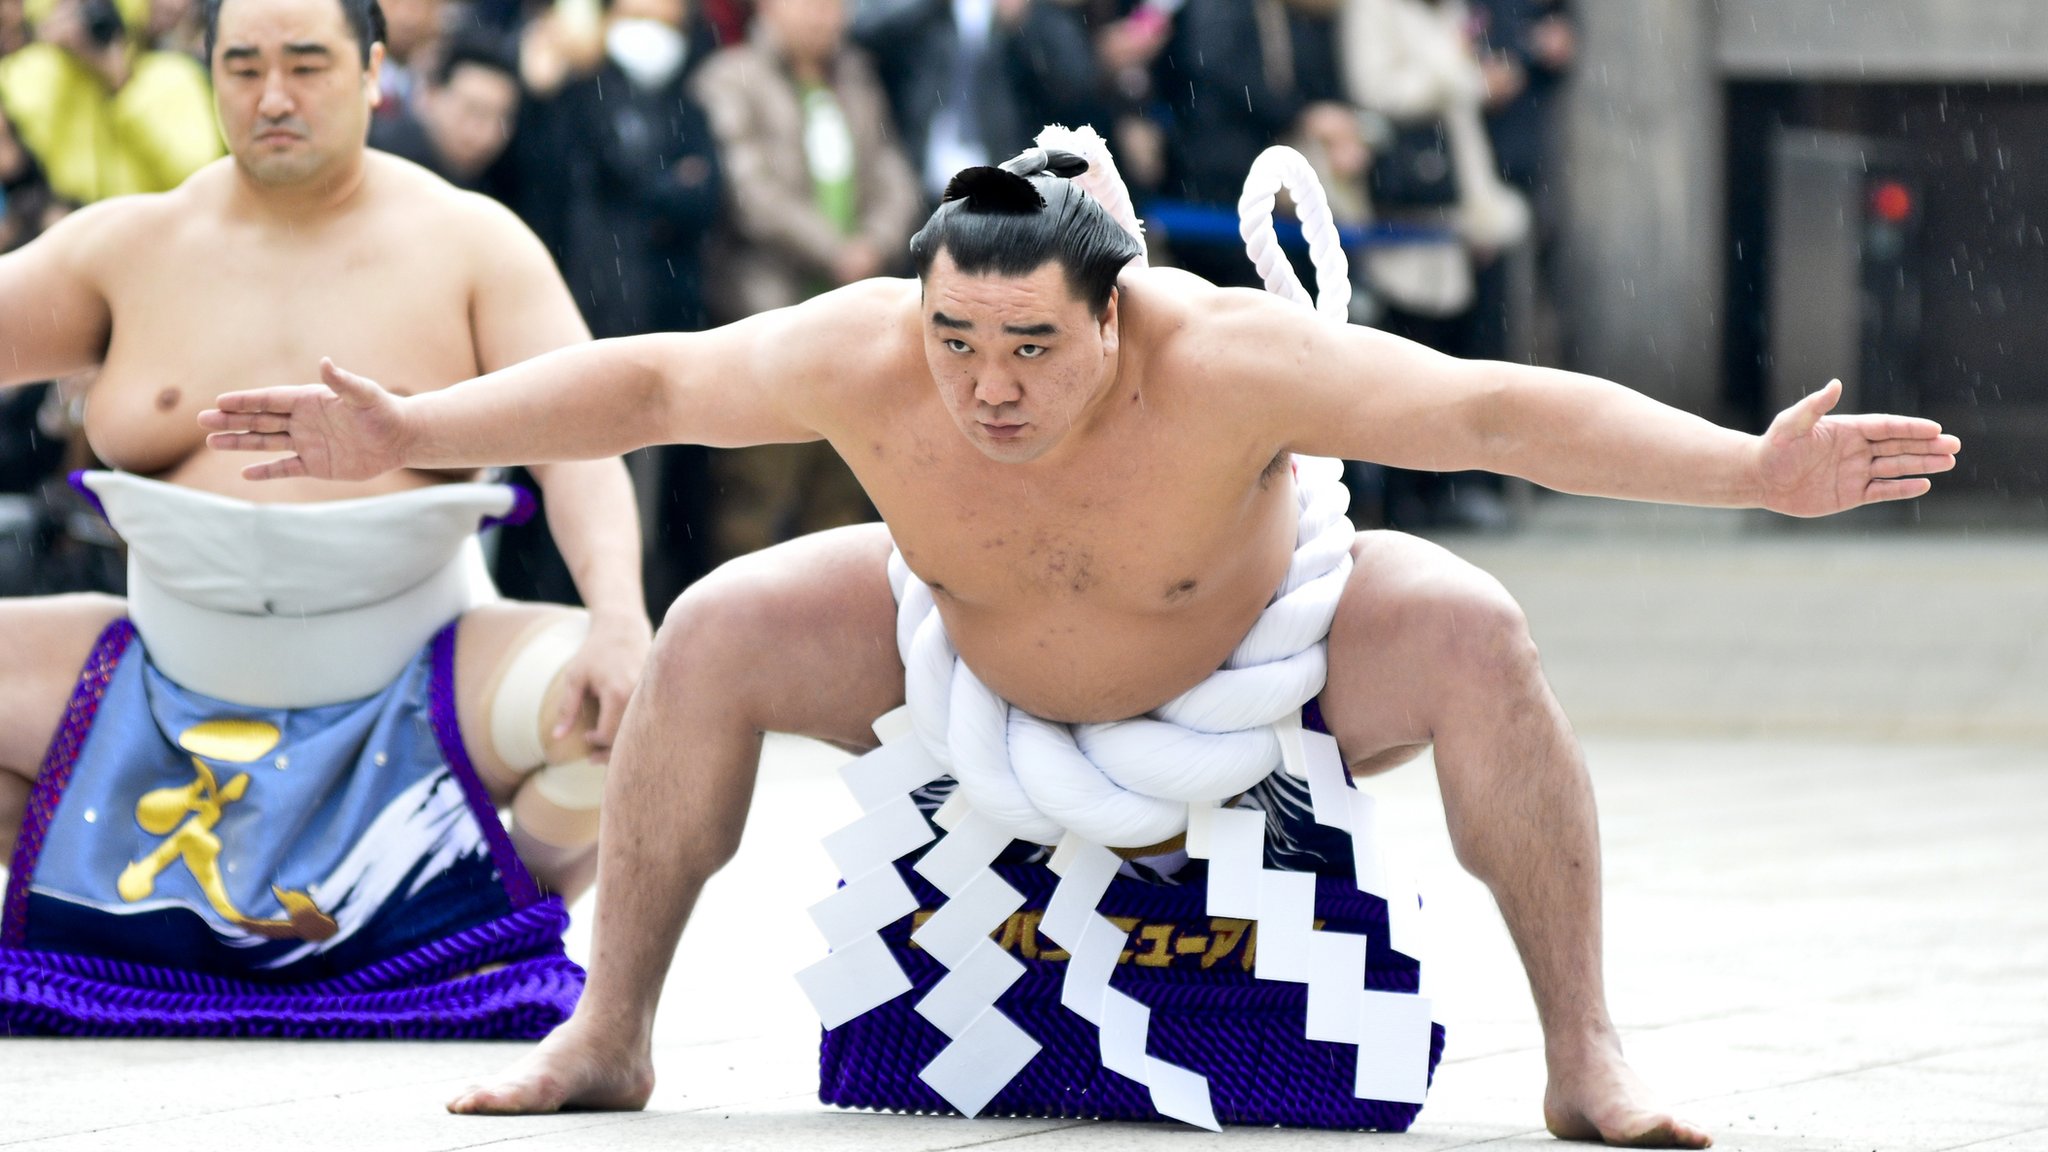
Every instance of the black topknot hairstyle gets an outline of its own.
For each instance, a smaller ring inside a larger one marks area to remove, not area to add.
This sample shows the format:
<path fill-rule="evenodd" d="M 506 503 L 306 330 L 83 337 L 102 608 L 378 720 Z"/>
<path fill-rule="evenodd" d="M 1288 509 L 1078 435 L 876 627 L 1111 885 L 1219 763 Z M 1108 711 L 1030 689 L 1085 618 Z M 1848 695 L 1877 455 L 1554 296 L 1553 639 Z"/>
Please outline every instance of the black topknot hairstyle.
<path fill-rule="evenodd" d="M 1097 318 L 1104 313 L 1121 268 L 1143 253 L 1141 243 L 1120 225 L 1096 199 L 1070 181 L 1088 170 L 1086 158 L 1064 150 L 1031 148 L 1001 165 L 965 168 L 948 183 L 940 207 L 909 243 L 921 280 L 927 277 L 939 252 L 946 251 L 963 274 L 1025 276 L 1051 261 L 1058 261 L 1076 297 L 1086 303 Z"/>

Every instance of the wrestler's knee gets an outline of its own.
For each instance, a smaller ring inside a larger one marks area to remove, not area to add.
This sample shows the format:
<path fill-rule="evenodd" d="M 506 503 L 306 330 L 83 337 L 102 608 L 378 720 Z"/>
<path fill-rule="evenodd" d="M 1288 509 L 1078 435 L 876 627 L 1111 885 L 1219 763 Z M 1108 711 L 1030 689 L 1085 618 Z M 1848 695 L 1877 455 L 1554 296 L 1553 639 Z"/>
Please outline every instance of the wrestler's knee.
<path fill-rule="evenodd" d="M 1359 650 L 1394 655 L 1417 675 L 1430 677 L 1455 676 L 1459 683 L 1491 685 L 1527 675 L 1537 669 L 1537 653 L 1523 609 L 1494 577 L 1434 544 L 1395 533 L 1362 533 L 1353 580 L 1332 629 L 1332 664 Z"/>
<path fill-rule="evenodd" d="M 730 687 L 735 677 L 760 664 L 765 649 L 771 646 L 780 615 L 773 574 L 747 556 L 723 565 L 685 590 L 670 606 L 656 632 L 651 672 L 669 686 L 709 674 Z"/>

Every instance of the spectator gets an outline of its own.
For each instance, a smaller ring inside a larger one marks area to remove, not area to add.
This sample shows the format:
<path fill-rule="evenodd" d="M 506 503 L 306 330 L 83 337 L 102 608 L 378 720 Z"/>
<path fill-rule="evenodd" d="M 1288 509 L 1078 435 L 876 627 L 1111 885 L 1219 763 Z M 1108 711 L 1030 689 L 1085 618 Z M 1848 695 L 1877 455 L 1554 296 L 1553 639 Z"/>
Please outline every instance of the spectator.
<path fill-rule="evenodd" d="M 205 67 L 205 16 L 203 4 L 198 0 L 150 0 L 144 40 L 155 50 L 188 56 Z"/>
<path fill-rule="evenodd" d="M 1026 147 L 1044 125 L 1094 123 L 1106 134 L 1110 127 L 1096 98 L 1097 74 L 1089 33 L 1079 10 L 1044 0 L 877 0 L 861 9 L 854 23 L 854 38 L 873 56 L 888 91 L 895 126 L 907 156 L 919 167 L 930 203 L 935 205 L 951 177 L 964 167 L 998 163 Z"/>
<path fill-rule="evenodd" d="M 396 118 L 411 109 L 425 81 L 435 70 L 443 33 L 443 0 L 378 0 L 384 16 L 385 57 L 379 74 L 380 100 L 376 110 L 377 119 Z"/>
<path fill-rule="evenodd" d="M 1161 90 L 1167 95 L 1174 117 L 1168 137 L 1168 193 L 1195 203 L 1234 207 L 1249 167 L 1262 150 L 1284 137 L 1310 129 L 1327 130 L 1339 88 L 1329 9 L 1306 0 L 1188 0 L 1159 66 Z M 1258 282 L 1254 268 L 1235 244 L 1175 247 L 1174 260 L 1217 284 L 1255 286 Z M 1351 116 L 1345 111 L 1335 122 L 1350 124 Z"/>
<path fill-rule="evenodd" d="M 1481 267 L 1476 284 L 1474 355 L 1486 358 L 1531 359 L 1554 363 L 1560 343 L 1550 256 L 1562 189 L 1554 173 L 1556 150 L 1554 105 L 1561 84 L 1577 57 L 1577 34 L 1563 0 L 1472 0 L 1487 77 L 1486 122 L 1502 178 L 1522 193 L 1535 210 L 1530 250 L 1519 265 L 1503 259 Z"/>
<path fill-rule="evenodd" d="M 865 55 L 846 43 L 846 13 L 842 0 L 762 0 L 750 41 L 718 53 L 696 76 L 694 90 L 707 109 L 728 174 L 728 211 L 725 227 L 709 263 L 721 294 L 710 302 L 716 319 L 727 320 L 798 302 L 817 292 L 904 267 L 907 240 L 925 215 L 917 178 L 886 127 L 890 117 L 882 90 Z M 873 510 L 849 470 L 823 442 L 718 452 L 711 463 L 718 490 L 717 549 L 721 558 L 748 552 L 802 533 L 873 518 Z"/>
<path fill-rule="evenodd" d="M 373 120 L 369 145 L 422 165 L 460 188 L 485 192 L 484 175 L 505 151 L 519 113 L 520 87 L 515 64 L 496 48 L 480 41 L 457 41 L 444 52 L 411 108 L 391 117 Z"/>
<path fill-rule="evenodd" d="M 4 111 L 0 108 L 0 255 L 30 242 L 53 222 L 63 207 L 53 200 L 36 157 L 23 145 Z"/>
<path fill-rule="evenodd" d="M 1475 313 L 1475 267 L 1492 264 L 1502 251 L 1525 241 L 1531 224 L 1527 202 L 1501 182 L 1482 118 L 1490 78 L 1465 0 L 1344 0 L 1339 19 L 1341 63 L 1348 94 L 1355 103 L 1393 126 L 1377 151 L 1377 211 L 1383 218 L 1438 229 L 1437 238 L 1411 243 L 1376 245 L 1366 253 L 1363 272 L 1383 307 L 1381 327 L 1458 357 L 1481 355 Z M 1395 527 L 1504 527 L 1509 517 L 1495 478 L 1478 474 L 1440 475 L 1389 470 L 1385 477 L 1385 515 Z M 1420 171 L 1429 158 L 1448 177 L 1439 202 L 1390 203 L 1395 173 Z"/>
<path fill-rule="evenodd" d="M 720 159 L 706 115 L 689 89 L 690 78 L 709 54 L 709 32 L 684 0 L 614 0 L 593 40 L 600 55 L 587 64 L 571 17 L 551 11 L 545 31 L 528 34 L 527 45 L 543 41 L 561 75 L 551 96 L 531 101 L 519 134 L 513 202 L 550 247 L 593 333 L 598 338 L 701 328 L 706 322 L 702 267 L 704 239 L 720 217 L 723 181 Z M 658 615 L 682 588 L 712 567 L 707 449 L 695 445 L 658 448 L 629 458 L 640 497 L 648 550 L 643 576 L 652 612 Z M 527 595 L 553 599 L 569 591 L 568 577 L 543 533 L 508 532 L 499 569 L 502 582 Z"/>
<path fill-rule="evenodd" d="M 49 186 L 56 196 L 83 204 L 126 193 L 163 191 L 177 186 L 187 175 L 223 154 L 204 68 L 190 57 L 140 47 L 139 32 L 147 20 L 141 3 L 124 12 L 111 0 L 31 0 L 27 12 L 37 40 L 0 61 L 0 102 L 25 144 L 41 160 Z"/>
<path fill-rule="evenodd" d="M 1560 86 L 1577 57 L 1577 35 L 1564 0 L 1471 0 L 1486 80 L 1486 123 L 1502 178 L 1537 202 L 1542 199 L 1549 185 L 1549 165 L 1554 154 L 1553 106 Z"/>
<path fill-rule="evenodd" d="M 0 0 L 0 57 L 4 57 L 19 50 L 31 41 L 31 35 L 24 10 L 23 0 Z"/>

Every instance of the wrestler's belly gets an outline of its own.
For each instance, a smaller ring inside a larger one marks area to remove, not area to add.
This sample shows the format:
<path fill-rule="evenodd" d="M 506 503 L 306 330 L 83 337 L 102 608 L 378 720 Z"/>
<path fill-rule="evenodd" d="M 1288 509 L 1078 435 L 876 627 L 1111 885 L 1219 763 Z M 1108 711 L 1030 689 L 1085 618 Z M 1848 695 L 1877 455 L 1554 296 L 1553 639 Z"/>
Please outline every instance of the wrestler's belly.
<path fill-rule="evenodd" d="M 1232 597 L 1213 597 L 1175 612 L 1136 614 L 1042 605 L 1030 610 L 999 611 L 942 603 L 941 611 L 955 649 L 983 683 L 1012 704 L 1043 718 L 1070 723 L 1110 722 L 1147 713 L 1198 684 L 1223 663 L 1257 619 L 1271 592 L 1269 588 Z"/>

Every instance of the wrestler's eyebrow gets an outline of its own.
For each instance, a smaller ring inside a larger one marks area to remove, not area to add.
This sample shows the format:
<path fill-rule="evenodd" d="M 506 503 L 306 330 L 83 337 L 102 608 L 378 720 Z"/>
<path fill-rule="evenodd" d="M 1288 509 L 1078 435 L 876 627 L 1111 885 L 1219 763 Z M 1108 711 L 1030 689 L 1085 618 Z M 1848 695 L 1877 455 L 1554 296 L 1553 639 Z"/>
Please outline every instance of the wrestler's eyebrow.
<path fill-rule="evenodd" d="M 259 50 L 253 47 L 243 46 L 225 48 L 221 53 L 223 62 L 231 62 L 253 58 L 260 55 Z"/>
<path fill-rule="evenodd" d="M 1028 325 L 1004 325 L 1003 330 L 1005 334 L 1020 336 L 1048 336 L 1058 333 L 1057 325 L 1047 322 Z"/>
<path fill-rule="evenodd" d="M 942 312 L 935 311 L 932 315 L 932 321 L 935 326 L 953 329 L 971 331 L 975 327 L 971 321 L 952 317 Z"/>
<path fill-rule="evenodd" d="M 326 45 L 315 42 L 288 43 L 284 49 L 286 54 L 296 56 L 331 56 L 332 52 Z"/>

